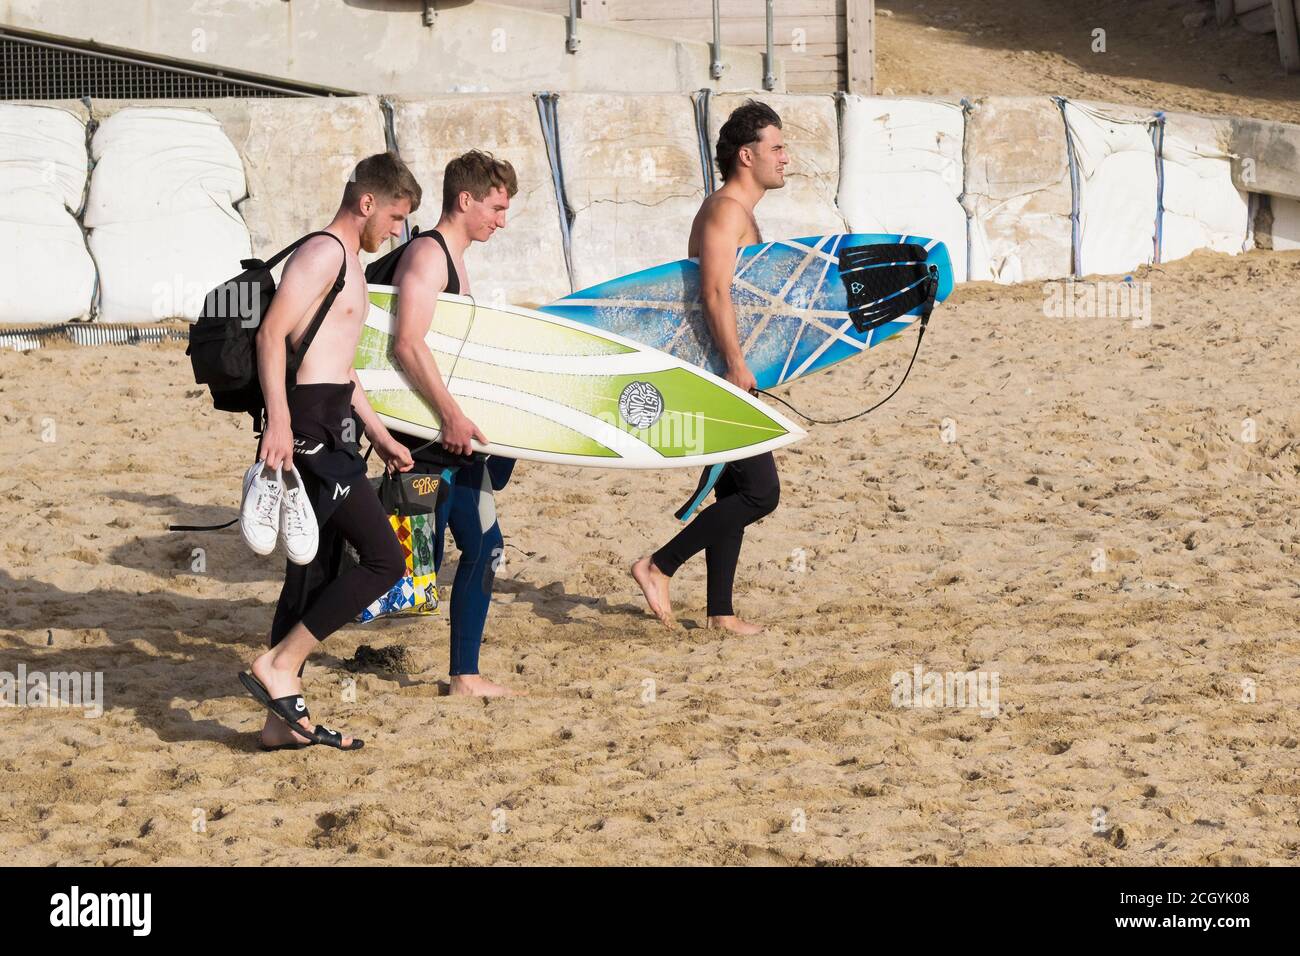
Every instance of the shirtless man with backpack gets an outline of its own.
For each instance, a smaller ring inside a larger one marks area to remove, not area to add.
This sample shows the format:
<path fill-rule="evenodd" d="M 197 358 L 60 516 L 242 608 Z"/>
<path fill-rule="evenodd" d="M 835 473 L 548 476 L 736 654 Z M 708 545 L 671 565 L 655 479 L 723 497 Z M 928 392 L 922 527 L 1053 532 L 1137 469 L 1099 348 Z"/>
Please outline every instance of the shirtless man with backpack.
<path fill-rule="evenodd" d="M 307 658 L 323 640 L 388 590 L 404 574 L 404 557 L 358 452 L 361 429 L 390 469 L 408 471 L 414 463 L 407 449 L 393 438 L 372 409 L 351 365 L 368 309 L 367 285 L 358 251 L 376 252 L 389 237 L 399 237 L 406 217 L 420 205 L 421 190 L 409 169 L 391 152 L 362 159 L 346 187 L 339 210 L 324 232 L 302 242 L 287 263 L 279 286 L 256 335 L 256 356 L 267 418 L 258 453 L 261 471 L 296 477 L 319 527 L 319 541 L 313 541 L 310 512 L 290 507 L 293 490 L 285 493 L 286 546 L 290 559 L 270 634 L 270 646 L 240 678 L 247 691 L 271 712 L 260 735 L 263 749 L 284 749 L 321 744 L 345 750 L 359 749 L 364 742 L 310 721 L 300 678 Z M 300 346 L 335 284 L 343 261 L 345 279 L 303 355 Z M 358 565 L 338 573 L 344 538 L 357 550 Z M 257 522 L 257 485 L 246 496 L 245 519 Z M 313 546 L 296 548 L 290 538 L 299 533 Z M 301 360 L 293 374 L 290 350 Z M 261 509 L 273 521 L 280 509 Z"/>

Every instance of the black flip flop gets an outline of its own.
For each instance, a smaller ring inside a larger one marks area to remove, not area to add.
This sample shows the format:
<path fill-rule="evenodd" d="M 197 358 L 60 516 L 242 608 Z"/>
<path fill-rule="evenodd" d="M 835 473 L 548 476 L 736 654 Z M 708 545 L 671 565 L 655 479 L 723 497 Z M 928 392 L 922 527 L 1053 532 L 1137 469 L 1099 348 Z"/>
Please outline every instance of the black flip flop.
<path fill-rule="evenodd" d="M 298 694 L 272 699 L 266 687 L 250 672 L 240 672 L 239 680 L 250 696 L 287 724 L 294 733 L 309 739 L 312 743 L 278 745 L 274 747 L 262 747 L 266 750 L 298 749 L 316 744 L 333 747 L 344 751 L 359 750 L 364 746 L 364 741 L 356 737 L 350 746 L 343 746 L 343 735 L 320 724 L 309 730 L 297 722 L 310 715 L 302 695 Z"/>

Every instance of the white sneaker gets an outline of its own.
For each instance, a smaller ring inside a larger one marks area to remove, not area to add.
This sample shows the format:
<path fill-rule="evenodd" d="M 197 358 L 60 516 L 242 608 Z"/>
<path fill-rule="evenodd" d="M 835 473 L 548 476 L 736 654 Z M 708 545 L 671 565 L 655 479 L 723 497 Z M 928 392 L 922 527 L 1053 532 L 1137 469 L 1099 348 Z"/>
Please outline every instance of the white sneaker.
<path fill-rule="evenodd" d="M 272 470 L 259 460 L 249 468 L 244 477 L 240 516 L 240 527 L 243 538 L 250 548 L 259 555 L 268 555 L 274 551 L 279 532 L 281 507 L 283 495 L 283 483 L 279 470 Z"/>
<path fill-rule="evenodd" d="M 290 466 L 286 482 L 281 509 L 280 534 L 289 560 L 301 566 L 310 563 L 316 555 L 319 541 L 319 527 L 299 474 Z"/>

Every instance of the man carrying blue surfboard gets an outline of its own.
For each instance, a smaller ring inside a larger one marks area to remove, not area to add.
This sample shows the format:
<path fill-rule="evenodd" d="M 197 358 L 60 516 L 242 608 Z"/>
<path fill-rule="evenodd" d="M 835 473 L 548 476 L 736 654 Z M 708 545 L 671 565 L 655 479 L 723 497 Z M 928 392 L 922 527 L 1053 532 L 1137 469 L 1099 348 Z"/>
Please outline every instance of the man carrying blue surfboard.
<path fill-rule="evenodd" d="M 715 346 L 726 362 L 725 379 L 747 392 L 756 389 L 756 380 L 745 360 L 738 334 L 731 292 L 737 250 L 762 241 L 753 210 L 768 190 L 784 187 L 787 156 L 779 115 L 765 104 L 750 100 L 735 110 L 721 128 L 715 158 L 725 184 L 705 199 L 693 222 L 688 244 L 688 255 L 699 259 L 702 310 Z M 736 616 L 733 604 L 733 586 L 745 527 L 776 510 L 781 485 L 771 452 L 726 464 L 714 486 L 716 500 L 665 546 L 634 564 L 631 573 L 641 588 L 652 612 L 668 627 L 675 624 L 669 593 L 669 581 L 685 561 L 703 549 L 706 557 L 708 625 L 751 636 L 762 629 Z M 706 471 L 701 490 L 712 475 Z"/>
<path fill-rule="evenodd" d="M 421 233 L 367 268 L 367 281 L 397 288 L 398 308 L 394 355 L 410 383 L 433 408 L 440 424 L 439 444 L 454 456 L 471 456 L 473 440 L 485 445 L 488 441 L 476 424 L 465 415 L 450 392 L 427 343 L 440 293 L 470 295 L 470 283 L 463 257 L 472 242 L 486 242 L 505 222 L 510 200 L 518 191 L 517 177 L 510 163 L 475 149 L 450 161 L 444 171 L 442 213 L 433 231 Z M 515 461 L 495 456 L 458 466 L 447 500 L 438 508 L 435 535 L 435 564 L 440 566 L 445 530 L 449 527 L 461 553 L 450 598 L 450 694 L 486 697 L 509 696 L 517 693 L 479 674 L 479 652 L 504 539 L 496 518 L 494 493 L 506 485 Z M 394 431 L 394 437 L 412 451 L 416 470 L 437 473 L 447 465 L 445 453 L 424 439 Z"/>

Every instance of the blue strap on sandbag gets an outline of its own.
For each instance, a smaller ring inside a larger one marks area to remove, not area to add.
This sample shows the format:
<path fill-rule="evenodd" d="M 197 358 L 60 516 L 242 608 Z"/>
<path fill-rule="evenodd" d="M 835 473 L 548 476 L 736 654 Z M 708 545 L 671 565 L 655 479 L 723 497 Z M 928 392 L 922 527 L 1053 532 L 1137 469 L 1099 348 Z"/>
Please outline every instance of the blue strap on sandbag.
<path fill-rule="evenodd" d="M 1153 258 L 1155 264 L 1160 264 L 1162 260 L 1163 222 L 1165 209 L 1164 202 L 1165 176 L 1164 145 L 1166 114 L 1162 111 L 1157 111 L 1154 115 L 1154 124 L 1151 131 L 1154 149 L 1157 179 L 1156 212 Z"/>
<path fill-rule="evenodd" d="M 1061 113 L 1066 138 L 1068 167 L 1071 186 L 1071 235 L 1073 275 L 1081 278 L 1084 274 L 1081 259 L 1080 190 L 1078 159 L 1075 150 L 1072 132 L 1066 110 L 1067 101 L 1064 97 L 1056 96 L 1052 98 L 1057 105 Z"/>

